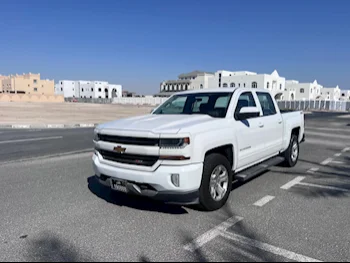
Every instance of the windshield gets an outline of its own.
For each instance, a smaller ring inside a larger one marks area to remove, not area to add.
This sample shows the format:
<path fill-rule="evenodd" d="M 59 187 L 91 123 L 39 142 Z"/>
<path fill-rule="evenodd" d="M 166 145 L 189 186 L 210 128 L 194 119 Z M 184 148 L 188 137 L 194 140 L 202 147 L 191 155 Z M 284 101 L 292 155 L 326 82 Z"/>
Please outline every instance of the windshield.
<path fill-rule="evenodd" d="M 158 108 L 153 114 L 189 114 L 187 115 L 196 114 L 203 114 L 211 116 L 217 118 L 225 118 L 231 98 L 233 93 L 231 92 L 224 93 L 220 92 L 216 93 L 199 93 L 189 94 L 175 95 Z"/>

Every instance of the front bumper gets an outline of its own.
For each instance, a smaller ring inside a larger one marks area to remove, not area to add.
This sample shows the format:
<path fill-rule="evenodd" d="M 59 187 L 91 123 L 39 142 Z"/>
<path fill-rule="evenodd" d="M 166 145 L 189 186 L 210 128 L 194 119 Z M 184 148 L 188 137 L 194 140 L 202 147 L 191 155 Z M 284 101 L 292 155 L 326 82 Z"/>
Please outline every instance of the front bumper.
<path fill-rule="evenodd" d="M 156 170 L 151 172 L 128 169 L 118 167 L 116 163 L 103 160 L 102 157 L 95 154 L 93 157 L 93 165 L 95 173 L 98 178 L 100 183 L 108 187 L 111 187 L 111 178 L 126 181 L 127 192 L 131 194 L 143 196 L 168 203 L 181 204 L 194 204 L 198 203 L 199 191 L 202 177 L 203 167 L 203 163 L 179 166 L 159 166 Z M 178 187 L 173 184 L 171 178 L 171 174 L 178 174 L 179 176 L 180 186 Z"/>

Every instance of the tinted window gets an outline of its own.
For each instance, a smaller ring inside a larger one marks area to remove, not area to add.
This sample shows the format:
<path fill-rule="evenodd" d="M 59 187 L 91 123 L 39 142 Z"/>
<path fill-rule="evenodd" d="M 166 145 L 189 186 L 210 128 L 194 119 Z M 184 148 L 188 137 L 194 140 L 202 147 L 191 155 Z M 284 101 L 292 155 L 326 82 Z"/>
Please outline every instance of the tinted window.
<path fill-rule="evenodd" d="M 273 115 L 277 113 L 276 110 L 274 103 L 269 93 L 261 93 L 257 92 L 257 95 L 263 111 L 263 115 L 266 116 L 268 116 Z"/>
<path fill-rule="evenodd" d="M 251 92 L 246 92 L 241 94 L 238 100 L 237 106 L 235 112 L 235 114 L 238 114 L 242 108 L 247 107 L 256 107 L 256 104 L 253 96 Z"/>

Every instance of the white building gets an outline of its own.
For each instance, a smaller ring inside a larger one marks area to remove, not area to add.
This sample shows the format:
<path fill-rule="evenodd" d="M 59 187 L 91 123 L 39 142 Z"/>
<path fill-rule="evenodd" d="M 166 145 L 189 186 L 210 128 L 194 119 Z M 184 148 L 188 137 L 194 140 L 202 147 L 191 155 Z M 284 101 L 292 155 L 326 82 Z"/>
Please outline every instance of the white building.
<path fill-rule="evenodd" d="M 106 99 L 118 97 L 122 97 L 122 85 L 109 84 L 108 82 L 98 81 L 82 81 L 84 80 L 76 81 L 62 80 L 57 84 L 55 86 L 55 93 L 64 95 L 65 98 L 101 98 Z"/>
<path fill-rule="evenodd" d="M 179 75 L 177 80 L 171 80 L 165 81 L 160 84 L 160 92 L 157 96 L 168 96 L 175 92 L 194 89 L 219 88 L 235 87 L 258 88 L 265 88 L 270 90 L 278 97 L 282 96 L 285 88 L 285 78 L 279 76 L 278 72 L 276 70 L 270 74 L 258 74 L 254 72 L 242 71 L 236 71 L 238 72 L 220 70 L 214 73 L 203 72 L 201 71 L 196 71 L 189 73 Z"/>
<path fill-rule="evenodd" d="M 55 84 L 55 94 L 60 95 L 64 95 L 64 97 L 71 98 L 77 98 L 80 96 L 79 89 L 79 84 L 77 81 L 67 80 L 61 80 L 63 81 L 59 81 L 59 83 Z"/>
<path fill-rule="evenodd" d="M 188 90 L 201 89 L 206 89 L 211 87 L 215 84 L 214 77 L 215 77 L 214 73 L 210 73 L 201 71 L 194 71 L 190 73 L 185 73 L 178 76 L 178 80 L 169 80 L 165 81 L 160 84 L 160 92 L 155 96 L 169 96 L 176 92 Z"/>
<path fill-rule="evenodd" d="M 338 85 L 335 87 L 328 88 L 324 87 L 321 91 L 321 99 L 327 100 L 336 101 L 340 100 L 341 96 L 341 91 Z"/>
<path fill-rule="evenodd" d="M 283 99 L 288 100 L 317 100 L 322 98 L 321 95 L 321 91 L 323 87 L 322 85 L 318 84 L 316 79 L 313 83 L 299 83 L 299 81 L 293 80 L 287 80 L 286 83 L 286 87 L 283 95 Z"/>
<path fill-rule="evenodd" d="M 339 99 L 344 100 L 349 100 L 350 102 L 350 90 L 341 90 L 341 98 Z"/>
<path fill-rule="evenodd" d="M 224 70 L 215 72 L 215 79 L 218 83 L 216 85 L 220 88 L 234 87 L 257 88 L 262 88 L 270 90 L 278 100 L 282 96 L 285 89 L 285 81 L 286 81 L 284 77 L 280 77 L 276 70 L 269 74 L 258 74 L 254 72 L 244 71 L 230 72 L 232 71 L 222 71 Z"/>

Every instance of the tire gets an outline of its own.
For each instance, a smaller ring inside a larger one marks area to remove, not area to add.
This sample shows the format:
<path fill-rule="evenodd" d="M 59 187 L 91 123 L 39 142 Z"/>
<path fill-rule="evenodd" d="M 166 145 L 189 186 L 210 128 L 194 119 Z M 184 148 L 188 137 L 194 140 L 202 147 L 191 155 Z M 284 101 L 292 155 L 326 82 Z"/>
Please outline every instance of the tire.
<path fill-rule="evenodd" d="M 287 150 L 283 153 L 283 157 L 285 158 L 284 165 L 284 166 L 289 167 L 293 167 L 297 164 L 299 157 L 300 150 L 299 149 L 299 145 L 298 136 L 293 134 L 291 137 L 290 143 Z"/>
<path fill-rule="evenodd" d="M 233 176 L 232 172 L 232 168 L 227 158 L 220 154 L 215 153 L 209 155 L 205 158 L 201 186 L 199 192 L 199 198 L 200 206 L 206 211 L 214 211 L 219 209 L 225 205 L 229 197 L 230 193 L 232 189 Z M 212 196 L 212 184 L 216 186 L 213 187 L 216 188 L 217 200 Z M 227 178 L 227 186 L 226 182 L 220 183 L 218 178 Z M 224 176 L 224 174 L 219 172 L 224 170 L 226 170 L 228 176 Z M 214 171 L 220 176 L 215 175 L 216 179 L 212 179 Z M 222 189 L 227 188 L 227 189 L 224 195 L 222 193 Z M 219 193 L 218 185 L 221 186 L 220 190 L 221 194 L 217 194 Z M 212 182 L 216 180 L 217 184 Z M 219 198 L 223 195 L 221 199 Z"/>

